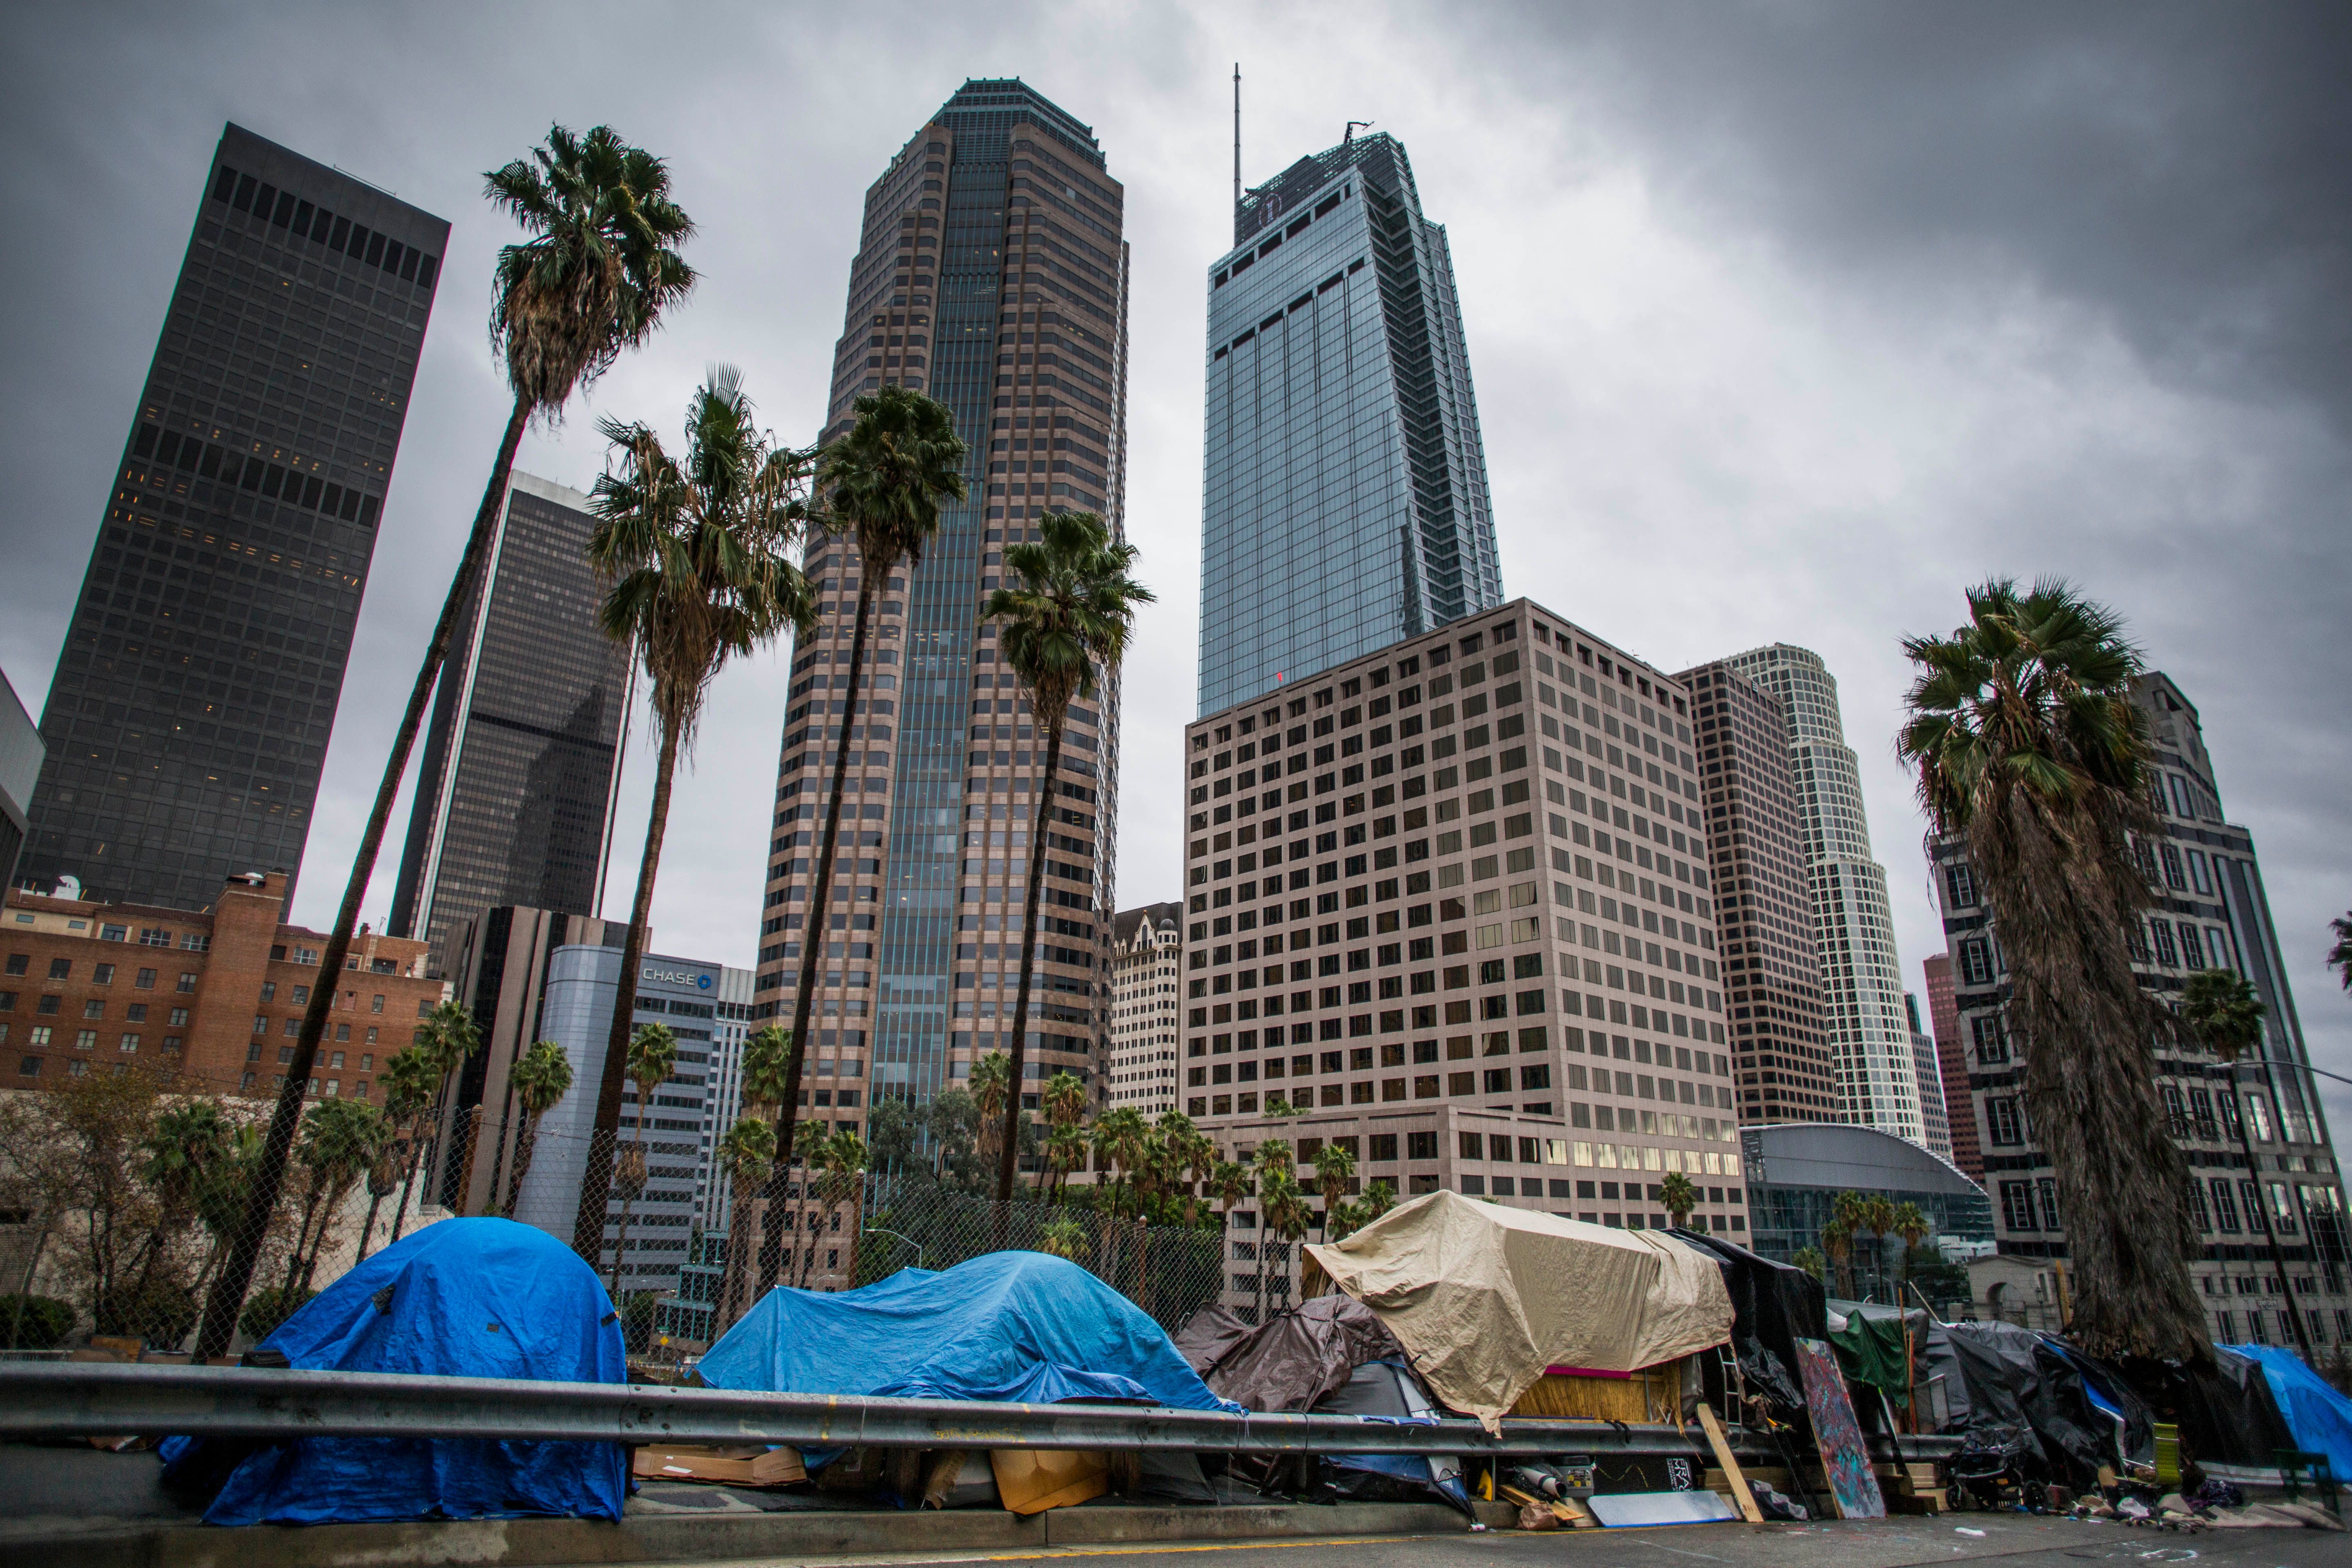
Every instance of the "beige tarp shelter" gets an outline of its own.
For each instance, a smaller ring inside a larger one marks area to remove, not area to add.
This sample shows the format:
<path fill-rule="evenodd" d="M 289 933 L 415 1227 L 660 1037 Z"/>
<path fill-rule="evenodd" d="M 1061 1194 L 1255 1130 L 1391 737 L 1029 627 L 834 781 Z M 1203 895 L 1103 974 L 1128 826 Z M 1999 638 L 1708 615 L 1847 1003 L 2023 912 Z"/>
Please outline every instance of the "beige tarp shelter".
<path fill-rule="evenodd" d="M 1342 1290 L 1370 1307 L 1411 1356 L 1412 1367 L 1439 1398 L 1492 1426 L 1552 1366 L 1627 1373 L 1728 1342 L 1734 1310 L 1715 1260 L 1660 1233 L 1621 1230 L 1483 1202 L 1442 1190 L 1403 1205 L 1338 1244 L 1307 1248 Z"/>

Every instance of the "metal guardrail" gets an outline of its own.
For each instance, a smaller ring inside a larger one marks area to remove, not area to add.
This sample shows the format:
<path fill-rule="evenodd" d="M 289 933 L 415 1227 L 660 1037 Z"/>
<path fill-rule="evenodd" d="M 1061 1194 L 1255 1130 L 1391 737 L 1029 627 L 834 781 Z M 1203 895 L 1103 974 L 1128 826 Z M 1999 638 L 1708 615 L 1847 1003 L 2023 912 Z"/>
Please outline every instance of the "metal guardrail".
<path fill-rule="evenodd" d="M 0 1439 L 172 1433 L 225 1437 L 377 1436 L 660 1443 L 769 1443 L 807 1447 L 864 1445 L 933 1448 L 1131 1448 L 1238 1453 L 1704 1455 L 1706 1442 L 1697 1429 L 1544 1418 L 1506 1418 L 1499 1438 L 1468 1419 L 1414 1426 L 1334 1415 L 1241 1414 L 1106 1405 L 1036 1405 L 824 1396 L 706 1389 L 209 1366 L 0 1363 Z M 1927 1438 L 1919 1458 L 1957 1443 Z"/>

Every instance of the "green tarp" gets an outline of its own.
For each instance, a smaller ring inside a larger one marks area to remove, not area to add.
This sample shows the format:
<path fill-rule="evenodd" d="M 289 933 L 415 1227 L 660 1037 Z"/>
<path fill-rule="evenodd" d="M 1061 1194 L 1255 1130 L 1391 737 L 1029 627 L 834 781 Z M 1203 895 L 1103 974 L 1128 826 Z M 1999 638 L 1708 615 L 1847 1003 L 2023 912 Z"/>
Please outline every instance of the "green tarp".
<path fill-rule="evenodd" d="M 1846 1378 L 1882 1391 L 1895 1406 L 1907 1408 L 1911 1379 L 1906 1355 L 1905 1315 L 1895 1309 L 1832 1299 L 1827 1307 L 1832 1317 L 1843 1315 L 1843 1328 L 1832 1327 L 1828 1335 Z M 1916 1355 L 1924 1321 L 1924 1314 L 1914 1312 L 1910 1350 Z"/>

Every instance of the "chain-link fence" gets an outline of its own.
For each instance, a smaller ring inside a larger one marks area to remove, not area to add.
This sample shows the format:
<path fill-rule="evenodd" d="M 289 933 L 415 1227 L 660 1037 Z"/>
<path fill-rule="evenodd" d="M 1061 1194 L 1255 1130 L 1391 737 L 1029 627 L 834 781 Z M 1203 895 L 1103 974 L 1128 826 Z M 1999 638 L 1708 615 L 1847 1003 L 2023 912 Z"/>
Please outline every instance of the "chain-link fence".
<path fill-rule="evenodd" d="M 219 1093 L 165 1073 L 131 1069 L 74 1079 L 52 1090 L 0 1093 L 0 1354 L 81 1351 L 168 1357 L 191 1352 L 207 1298 L 246 1239 L 258 1243 L 229 1352 L 244 1350 L 358 1262 L 420 1227 L 456 1215 L 505 1215 L 572 1244 L 584 1189 L 607 1183 L 602 1244 L 583 1248 L 622 1311 L 632 1354 L 657 1363 L 706 1347 L 770 1285 L 836 1291 L 876 1282 L 908 1266 L 940 1270 L 991 1251 L 1024 1247 L 1065 1258 L 1090 1270 L 1171 1330 L 1221 1292 L 1225 1237 L 1206 1202 L 1184 1223 L 1151 1225 L 1122 1214 L 1118 1189 L 1079 1186 L 1001 1204 L 926 1174 L 900 1175 L 821 1164 L 737 1182 L 704 1142 L 704 1128 L 649 1106 L 641 1128 L 631 1101 L 617 1136 L 551 1117 L 446 1106 L 401 1119 L 365 1100 L 320 1098 L 305 1108 L 276 1207 L 257 1237 L 247 1228 L 272 1102 Z"/>

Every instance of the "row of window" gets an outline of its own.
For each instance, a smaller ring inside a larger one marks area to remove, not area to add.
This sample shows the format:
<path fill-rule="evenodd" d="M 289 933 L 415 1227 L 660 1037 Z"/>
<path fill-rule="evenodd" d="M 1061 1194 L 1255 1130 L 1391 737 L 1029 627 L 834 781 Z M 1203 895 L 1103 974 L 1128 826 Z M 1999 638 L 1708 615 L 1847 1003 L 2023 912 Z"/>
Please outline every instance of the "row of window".
<path fill-rule="evenodd" d="M 433 284 L 437 259 L 332 212 L 224 164 L 219 168 L 211 194 L 212 200 L 264 218 L 279 228 L 429 289 Z"/>
<path fill-rule="evenodd" d="M 29 1026 L 21 1043 L 26 1048 L 40 1049 L 58 1043 L 52 1026 Z M 117 1037 L 118 1055 L 134 1055 L 140 1051 L 145 1036 L 140 1032 L 124 1032 Z M 100 1037 L 96 1029 L 78 1029 L 70 1042 L 73 1050 L 95 1051 Z M 167 1036 L 163 1038 L 161 1049 L 167 1055 L 177 1055 L 183 1047 L 184 1037 Z M 0 1020 L 0 1046 L 9 1042 L 12 1026 Z M 173 1009 L 171 1022 L 183 1027 L 186 1022 L 185 1009 Z M 37 1058 L 25 1058 L 24 1061 L 34 1065 L 21 1069 L 27 1077 L 38 1073 Z"/>
<path fill-rule="evenodd" d="M 321 475 L 289 470 L 256 456 L 241 456 L 220 446 L 142 422 L 133 434 L 133 459 L 154 462 L 161 468 L 175 468 L 201 479 L 257 493 L 262 497 L 372 528 L 378 519 L 380 498 L 325 480 Z M 133 470 L 125 476 L 133 484 L 146 481 L 151 476 Z"/>

